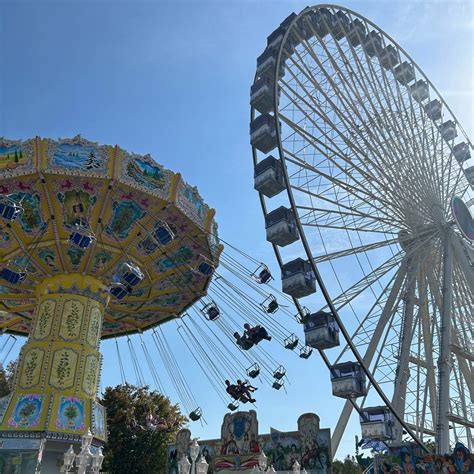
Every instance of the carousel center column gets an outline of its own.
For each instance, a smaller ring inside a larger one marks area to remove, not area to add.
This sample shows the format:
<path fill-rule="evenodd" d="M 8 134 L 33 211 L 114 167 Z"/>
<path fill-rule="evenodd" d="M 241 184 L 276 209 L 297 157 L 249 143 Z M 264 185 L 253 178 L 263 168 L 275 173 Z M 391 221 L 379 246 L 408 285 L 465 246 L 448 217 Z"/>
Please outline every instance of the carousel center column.
<path fill-rule="evenodd" d="M 105 418 L 105 412 L 96 412 L 99 405 L 95 403 L 98 386 L 101 363 L 99 348 L 104 314 L 109 298 L 107 288 L 96 278 L 79 274 L 61 274 L 42 281 L 36 289 L 38 304 L 35 311 L 30 335 L 19 356 L 14 389 L 9 399 L 0 429 L 4 431 L 38 431 L 79 436 L 87 432 L 90 427 L 95 432 L 96 416 Z M 59 436 L 63 439 L 69 436 Z"/>

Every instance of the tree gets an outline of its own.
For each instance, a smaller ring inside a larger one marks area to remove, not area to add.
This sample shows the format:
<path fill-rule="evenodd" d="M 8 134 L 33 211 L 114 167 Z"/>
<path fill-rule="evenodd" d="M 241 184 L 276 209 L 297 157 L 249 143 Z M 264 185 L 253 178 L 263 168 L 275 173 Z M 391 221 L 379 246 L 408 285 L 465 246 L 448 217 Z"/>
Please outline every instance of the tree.
<path fill-rule="evenodd" d="M 178 406 L 171 403 L 169 399 L 156 391 L 150 391 L 148 387 L 139 388 L 129 384 L 106 388 L 102 401 L 107 411 L 108 443 L 105 448 L 104 470 L 119 474 L 123 473 L 132 474 L 147 474 L 164 473 L 167 459 L 167 445 L 175 440 L 175 435 L 187 420 L 181 413 Z"/>
<path fill-rule="evenodd" d="M 338 460 L 334 460 L 332 464 L 332 470 L 333 474 L 360 474 L 363 470 L 359 465 L 354 457 L 349 455 L 342 461 Z"/>
<path fill-rule="evenodd" d="M 6 369 L 0 364 L 0 398 L 5 396 L 9 394 L 13 389 L 14 378 L 17 364 L 15 360 L 11 360 L 7 365 Z"/>
<path fill-rule="evenodd" d="M 0 364 L 0 398 L 4 397 L 10 393 L 10 389 L 7 381 L 7 377 L 5 369 Z"/>

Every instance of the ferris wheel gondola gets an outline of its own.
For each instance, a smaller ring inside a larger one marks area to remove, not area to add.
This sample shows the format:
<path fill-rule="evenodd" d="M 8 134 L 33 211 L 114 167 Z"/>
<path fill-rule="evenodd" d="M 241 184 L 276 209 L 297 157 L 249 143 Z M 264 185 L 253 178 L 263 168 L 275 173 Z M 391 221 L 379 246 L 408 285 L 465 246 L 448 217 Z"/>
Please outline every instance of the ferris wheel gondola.
<path fill-rule="evenodd" d="M 420 444 L 435 437 L 438 451 L 444 453 L 458 440 L 472 448 L 474 386 L 471 373 L 474 299 L 473 241 L 465 231 L 473 220 L 468 207 L 473 198 L 472 143 L 438 91 L 409 55 L 375 23 L 348 9 L 328 4 L 305 8 L 299 15 L 292 14 L 268 37 L 265 51 L 257 60 L 257 71 L 251 91 L 251 118 L 250 133 L 255 169 L 255 188 L 259 191 L 267 229 L 267 238 L 273 245 L 282 270 L 283 287 L 287 286 L 287 266 L 295 263 L 296 246 L 300 246 L 300 266 L 309 268 L 299 274 L 309 278 L 311 270 L 323 298 L 322 311 L 328 313 L 334 322 L 307 326 L 309 344 L 318 349 L 331 372 L 334 393 L 347 399 L 334 432 L 332 444 L 337 449 L 353 408 L 362 413 L 366 404 L 381 400 L 394 419 L 390 443 L 400 443 L 405 433 Z M 287 291 L 298 305 L 322 304 L 317 293 L 301 290 L 306 284 L 300 277 L 299 289 Z M 331 323 L 338 331 L 342 343 L 322 347 L 315 334 L 328 329 Z M 286 188 L 288 203 L 284 207 L 280 197 L 275 210 L 271 199 Z M 466 207 L 457 204 L 457 221 L 451 203 L 454 197 Z M 296 227 L 290 240 L 291 219 Z M 331 295 L 325 284 L 331 283 Z"/>

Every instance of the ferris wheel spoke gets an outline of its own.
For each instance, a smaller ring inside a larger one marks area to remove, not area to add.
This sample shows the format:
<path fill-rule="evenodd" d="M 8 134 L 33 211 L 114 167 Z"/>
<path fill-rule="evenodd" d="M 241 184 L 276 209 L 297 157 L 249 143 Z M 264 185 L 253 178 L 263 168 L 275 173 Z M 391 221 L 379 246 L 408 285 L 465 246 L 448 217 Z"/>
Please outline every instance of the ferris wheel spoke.
<path fill-rule="evenodd" d="M 337 40 L 334 43 L 339 52 L 340 57 L 344 60 L 339 65 L 331 53 L 330 53 L 326 44 L 323 40 L 319 40 L 319 44 L 332 66 L 332 70 L 334 77 L 338 77 L 341 82 L 344 86 L 346 94 L 343 97 L 340 90 L 329 73 L 325 77 L 334 89 L 339 92 L 339 99 L 351 100 L 352 112 L 357 116 L 361 123 L 364 123 L 364 120 L 360 113 L 361 108 L 368 120 L 373 114 L 367 110 L 366 102 L 372 110 L 377 111 L 369 93 L 355 73 L 351 65 L 351 61 L 347 58 Z M 326 68 L 322 66 L 322 62 L 318 60 L 317 55 L 313 55 L 313 58 L 320 70 L 325 72 Z M 342 65 L 347 71 L 351 80 L 350 82 L 342 72 Z M 361 85 L 362 93 L 354 88 L 355 84 Z M 366 130 L 372 134 L 372 126 Z M 355 96 L 356 103 L 355 103 L 352 96 Z M 317 39 L 317 34 L 313 31 Z"/>
<path fill-rule="evenodd" d="M 366 220 L 380 224 L 384 224 L 391 227 L 394 221 L 390 221 L 386 218 L 382 218 L 379 216 L 363 212 L 363 207 L 360 203 L 355 206 L 341 206 L 339 202 L 332 200 L 325 200 L 325 202 L 337 205 L 346 209 L 350 209 L 352 212 L 343 211 L 340 209 L 335 209 L 311 207 L 300 205 L 295 206 L 297 209 L 303 211 L 300 216 L 300 219 L 304 220 L 305 223 L 311 223 L 315 224 L 320 223 L 339 223 L 341 219 L 344 219 L 345 217 L 352 218 L 351 222 L 354 223 L 355 219 L 360 219 L 362 223 Z"/>
<path fill-rule="evenodd" d="M 294 104 L 298 109 L 311 123 L 314 128 L 318 129 L 320 136 L 328 140 L 334 148 L 338 148 L 340 152 L 339 154 L 345 157 L 347 152 L 350 152 L 351 157 L 351 163 L 354 167 L 354 161 L 352 158 L 356 158 L 363 164 L 362 156 L 366 155 L 366 153 L 361 146 L 354 150 L 354 141 L 351 142 L 350 137 L 346 136 L 340 131 L 341 127 L 331 121 L 328 115 L 319 111 L 316 104 L 312 104 L 298 93 L 288 82 L 281 80 L 282 84 L 286 86 L 283 90 L 284 95 L 289 99 L 293 97 L 297 97 L 299 101 Z M 330 125 L 330 129 L 324 132 L 311 117 L 310 119 L 308 112 L 310 112 L 325 120 L 326 124 Z M 360 167 L 356 170 L 367 179 L 373 177 Z M 311 97 L 303 84 L 293 75 L 294 79 L 298 82 L 298 86 L 304 90 L 311 99 Z M 331 134 L 336 134 L 342 142 L 341 145 L 337 145 L 335 139 L 331 137 Z M 299 103 L 303 103 L 309 110 L 305 110 Z M 347 151 L 340 150 L 340 146 L 345 146 Z M 390 179 L 385 180 L 390 184 Z M 348 161 L 346 158 L 344 161 Z M 291 93 L 290 95 L 287 90 Z"/>
<path fill-rule="evenodd" d="M 414 186 L 409 187 L 408 189 L 410 189 L 410 190 L 416 187 L 416 181 L 414 185 Z M 415 195 L 416 197 L 416 194 Z"/>
<path fill-rule="evenodd" d="M 332 176 L 313 166 L 303 161 L 296 155 L 285 149 L 286 160 L 300 167 L 324 177 L 326 180 L 335 185 L 345 192 L 354 196 L 359 200 L 363 202 L 367 205 L 373 207 L 373 201 L 380 202 L 379 204 L 389 206 L 388 201 L 384 200 L 370 192 L 364 191 L 359 187 L 353 186 L 342 180 Z M 343 171 L 342 167 L 337 164 L 338 170 Z M 327 159 L 334 163 L 335 163 L 328 155 Z M 306 132 L 299 130 L 305 135 L 309 136 Z M 389 216 L 388 211 L 383 213 Z M 355 184 L 361 186 L 361 183 L 356 183 Z"/>
<path fill-rule="evenodd" d="M 345 130 L 359 130 L 361 137 L 363 134 L 359 127 L 352 119 L 352 115 L 359 116 L 361 123 L 363 120 L 358 113 L 357 107 L 353 104 L 340 103 L 345 107 L 343 112 L 325 92 L 321 87 L 321 81 L 316 82 L 311 77 L 309 69 L 303 70 L 298 62 L 294 62 L 299 71 L 312 81 L 312 86 L 322 94 L 325 101 L 331 105 L 331 111 L 340 122 L 336 123 L 330 121 L 326 113 L 326 123 L 331 125 L 331 132 L 335 133 L 341 136 L 343 132 L 340 132 L 341 124 L 343 124 Z M 306 95 L 314 104 L 311 108 L 317 110 L 321 107 L 323 114 L 324 110 L 321 103 L 318 103 L 311 93 L 307 90 L 305 86 L 296 76 L 290 68 L 290 73 L 295 81 L 297 82 L 297 86 L 305 91 Z M 364 159 L 360 158 L 366 155 L 366 152 L 359 155 L 353 155 L 351 146 L 349 148 L 354 159 L 364 164 Z M 365 139 L 365 148 L 370 147 L 372 152 L 377 153 L 376 149 Z M 344 136 L 345 143 L 349 139 L 353 144 L 354 140 L 350 133 L 347 133 L 348 137 Z M 341 102 L 343 98 L 340 93 L 338 98 Z M 320 65 L 322 65 L 315 56 L 315 61 Z M 379 166 L 377 168 L 379 172 L 384 169 Z M 328 81 L 331 81 L 331 77 L 327 75 Z M 391 180 L 386 180 L 390 183 Z"/>
<path fill-rule="evenodd" d="M 365 253 L 372 250 L 377 250 L 384 247 L 397 244 L 399 241 L 398 237 L 393 239 L 375 242 L 370 244 L 364 245 L 357 247 L 353 247 L 335 252 L 330 253 L 315 257 L 314 259 L 315 263 L 318 263 L 330 260 L 334 260 L 340 258 L 350 256 L 354 254 L 361 253 Z"/>
<path fill-rule="evenodd" d="M 343 64 L 335 66 L 335 70 L 339 73 L 341 80 L 346 82 L 350 88 L 350 83 L 347 79 L 345 74 L 342 74 L 342 66 L 352 80 L 360 86 L 363 94 L 367 99 L 367 103 L 371 106 L 372 114 L 365 108 L 365 113 L 368 119 L 374 115 L 377 117 L 381 115 L 384 117 L 385 123 L 390 122 L 396 123 L 391 114 L 387 114 L 385 104 L 381 103 L 379 96 L 380 92 L 374 81 L 374 77 L 366 72 L 368 71 L 362 64 L 359 56 L 352 46 L 348 43 L 350 53 L 353 60 L 352 62 L 338 42 L 335 42 L 337 48 Z M 372 122 L 379 130 L 383 137 L 384 141 L 391 139 L 392 148 L 399 153 L 406 155 L 407 149 L 402 151 L 400 147 L 403 143 L 399 140 L 394 139 L 403 134 L 403 130 L 398 130 L 396 134 L 390 134 L 386 135 L 386 128 L 382 127 L 380 121 L 376 120 Z M 361 94 L 357 92 L 356 96 L 360 104 L 364 102 L 361 99 Z M 380 104 L 377 108 L 372 100 L 372 96 Z M 372 89 L 372 94 L 364 84 L 369 84 Z M 361 78 L 366 79 L 363 83 Z M 355 71 L 353 65 L 358 69 Z"/>
<path fill-rule="evenodd" d="M 409 161 L 413 154 L 418 167 L 411 166 L 408 170 L 407 178 L 413 177 L 412 183 L 418 183 L 417 190 L 420 197 L 419 202 L 422 203 L 424 202 L 423 198 L 426 198 L 426 190 L 430 190 L 434 193 L 436 192 L 432 183 L 432 181 L 427 173 L 424 165 L 425 161 L 424 157 L 432 155 L 430 151 L 425 149 L 423 136 L 420 137 L 421 133 L 419 127 L 419 121 L 417 117 L 413 104 L 413 100 L 410 93 L 409 95 L 406 90 L 404 95 L 401 92 L 400 87 L 395 80 L 395 86 L 398 93 L 391 92 L 391 97 L 396 97 L 398 101 L 399 110 L 402 109 L 401 114 L 405 113 L 407 117 L 412 117 L 411 122 L 414 122 L 415 126 L 406 127 L 406 125 L 401 127 L 402 131 L 407 129 L 412 132 L 411 137 L 405 136 L 406 141 L 411 140 L 412 144 L 412 152 L 405 156 Z M 386 72 L 381 68 L 383 83 L 388 84 Z M 410 115 L 407 109 L 406 102 L 410 105 Z M 403 101 L 403 97 L 408 97 L 407 101 Z M 372 74 L 375 74 L 373 68 L 372 64 Z M 421 187 L 419 181 L 423 184 Z M 392 77 L 392 84 L 394 80 Z"/>
<path fill-rule="evenodd" d="M 284 115 L 281 115 L 282 120 L 294 131 L 317 150 L 317 152 L 331 160 L 333 167 L 348 177 L 351 181 L 360 186 L 362 183 L 354 177 L 357 175 L 353 172 L 349 176 L 342 165 L 344 163 L 348 165 L 351 163 L 339 146 L 331 139 L 331 147 L 325 142 L 308 131 Z M 302 160 L 293 152 L 289 152 L 298 162 L 302 166 L 311 171 L 318 172 L 317 168 L 313 165 Z M 354 168 L 353 171 L 355 171 L 365 179 L 372 178 L 360 168 L 357 167 L 352 164 Z M 301 111 L 313 127 L 317 127 L 316 123 L 307 113 L 307 112 L 301 109 Z M 339 159 L 342 163 L 338 163 L 332 156 Z M 377 183 L 382 187 L 382 183 Z M 324 175 L 327 179 L 327 175 L 321 174 Z"/>
<path fill-rule="evenodd" d="M 423 411 L 425 411 L 425 406 L 428 405 L 430 410 L 432 420 L 435 427 L 436 423 L 436 417 L 437 395 L 435 377 L 435 367 L 433 359 L 433 347 L 432 330 L 430 322 L 430 303 L 428 295 L 428 284 L 425 273 L 423 268 L 420 270 L 419 287 L 419 304 L 420 312 L 421 334 L 423 341 L 424 357 L 426 362 L 427 380 L 427 386 L 428 404 L 425 397 Z"/>
<path fill-rule="evenodd" d="M 333 303 L 338 311 L 348 304 L 363 292 L 369 288 L 387 273 L 398 265 L 399 265 L 403 258 L 403 254 L 401 251 L 391 257 L 372 272 L 362 278 L 356 283 L 333 299 Z M 327 309 L 326 305 L 323 309 Z"/>
<path fill-rule="evenodd" d="M 345 102 L 340 104 L 344 106 L 344 111 L 341 111 L 339 107 L 333 101 L 320 87 L 320 82 L 313 81 L 313 86 L 319 90 L 323 94 L 326 101 L 331 104 L 331 111 L 344 125 L 345 129 L 358 130 L 363 138 L 364 137 L 360 128 L 353 120 L 349 127 L 347 127 L 347 122 L 351 120 L 352 115 L 358 116 L 361 123 L 365 123 L 363 119 L 360 115 L 357 107 L 353 102 L 350 104 L 346 104 L 348 98 L 339 93 L 338 99 L 342 102 L 343 98 Z M 331 82 L 332 87 L 337 91 L 337 86 L 332 81 L 331 75 L 326 75 L 327 80 Z M 332 124 L 332 130 L 338 133 L 340 127 L 337 127 L 338 124 Z M 371 151 L 377 153 L 375 148 L 365 140 L 365 145 L 371 147 Z M 318 105 L 313 96 L 306 91 L 309 98 L 312 99 L 316 106 Z M 322 64 L 314 54 L 314 59 L 321 69 Z M 305 86 L 299 80 L 297 85 L 305 90 Z M 384 170 L 382 166 L 376 166 L 379 173 Z M 307 77 L 310 77 L 308 71 L 303 71 L 300 69 Z M 364 160 L 361 160 L 361 156 L 355 156 L 359 161 L 364 162 Z M 378 142 L 379 148 L 383 148 L 379 140 L 375 140 Z M 367 129 L 371 134 L 372 127 L 368 127 Z M 292 71 L 290 72 L 295 80 L 296 78 Z M 370 117 L 369 113 L 365 114 Z M 362 156 L 366 155 L 362 152 Z M 390 179 L 386 180 L 390 183 Z M 295 64 L 299 67 L 298 63 Z M 345 138 L 351 138 L 350 136 Z"/>
<path fill-rule="evenodd" d="M 364 357 L 364 363 L 370 367 L 374 355 L 383 332 L 386 327 L 389 320 L 397 309 L 401 297 L 400 290 L 406 275 L 406 262 L 402 262 L 398 269 L 380 293 L 377 299 L 364 318 L 359 324 L 352 336 L 353 340 L 358 340 L 367 345 Z M 347 343 L 335 360 L 338 362 L 341 358 L 349 349 L 349 345 Z M 383 305 L 383 309 L 380 315 L 374 314 L 375 311 Z M 367 328 L 370 324 L 371 329 Z M 375 324 L 373 320 L 377 320 Z M 343 308 L 341 306 L 338 310 Z M 357 294 L 354 299 L 358 296 Z"/>
<path fill-rule="evenodd" d="M 388 78 L 388 74 L 383 67 L 379 66 L 381 73 L 383 87 L 377 77 L 377 71 L 375 70 L 373 61 L 366 55 L 365 60 L 369 68 L 369 72 L 371 80 L 367 80 L 368 83 L 373 85 L 374 96 L 379 99 L 379 92 L 382 91 L 386 101 L 389 105 L 396 100 L 398 101 L 398 109 L 392 114 L 391 106 L 388 114 L 383 103 L 379 102 L 381 112 L 387 122 L 388 117 L 390 123 L 395 126 L 395 133 L 388 134 L 394 137 L 402 136 L 407 144 L 411 142 L 415 148 L 417 148 L 418 138 L 413 127 L 408 127 L 404 124 L 399 122 L 395 117 L 401 116 L 401 108 L 407 113 L 403 97 L 409 95 L 405 90 L 405 94 L 401 93 L 400 87 L 394 77 Z M 366 73 L 366 68 L 364 68 L 357 54 L 353 50 L 353 54 L 361 74 Z M 408 158 L 413 154 L 407 148 L 404 155 Z M 407 129 L 413 133 L 409 138 L 406 133 Z M 394 92 L 389 84 L 394 84 L 396 88 Z M 423 155 L 418 149 L 417 158 Z M 399 140 L 394 140 L 395 147 L 399 142 Z M 409 96 L 410 103 L 412 101 L 411 96 Z M 422 163 L 424 161 L 419 159 L 417 160 Z"/>
<path fill-rule="evenodd" d="M 357 232 L 367 232 L 393 235 L 397 234 L 397 231 L 388 229 L 382 227 L 382 224 L 375 219 L 371 219 L 367 220 L 363 215 L 357 214 L 348 214 L 353 216 L 353 222 L 357 223 L 359 219 L 362 223 L 362 225 L 355 227 L 346 221 L 334 224 L 334 222 L 330 224 L 321 222 L 314 219 L 313 221 L 302 221 L 302 225 L 312 227 L 331 228 L 343 230 L 347 230 Z M 311 199 L 322 199 L 323 201 L 337 204 L 337 203 L 319 194 L 313 193 L 304 188 L 292 186 L 292 189 L 303 194 L 305 194 Z M 347 206 L 343 206 L 339 204 L 343 208 L 351 209 Z M 330 213 L 331 215 L 338 212 L 336 210 Z M 305 217 L 309 216 L 310 212 L 306 212 Z M 297 209 L 303 207 L 299 205 Z"/>

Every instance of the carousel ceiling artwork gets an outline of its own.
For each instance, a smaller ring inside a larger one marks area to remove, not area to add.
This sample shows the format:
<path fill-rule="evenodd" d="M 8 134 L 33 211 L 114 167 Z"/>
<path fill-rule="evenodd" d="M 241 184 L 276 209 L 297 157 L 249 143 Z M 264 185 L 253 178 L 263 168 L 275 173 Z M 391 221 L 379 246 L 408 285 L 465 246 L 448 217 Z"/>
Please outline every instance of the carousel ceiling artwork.
<path fill-rule="evenodd" d="M 147 155 L 143 156 L 130 153 L 117 146 L 100 145 L 77 136 L 72 139 L 51 140 L 38 137 L 23 141 L 11 141 L 0 138 L 0 215 L 0 277 L 0 329 L 7 333 L 28 335 L 38 294 L 36 289 L 41 281 L 58 274 L 80 274 L 93 276 L 111 289 L 112 296 L 105 314 L 102 338 L 143 331 L 179 315 L 205 294 L 222 248 L 218 243 L 214 211 L 205 204 L 196 189 L 183 181 L 180 175 L 164 168 Z M 143 279 L 127 289 L 117 282 L 117 274 L 123 271 L 123 265 L 131 265 L 143 273 Z"/>

